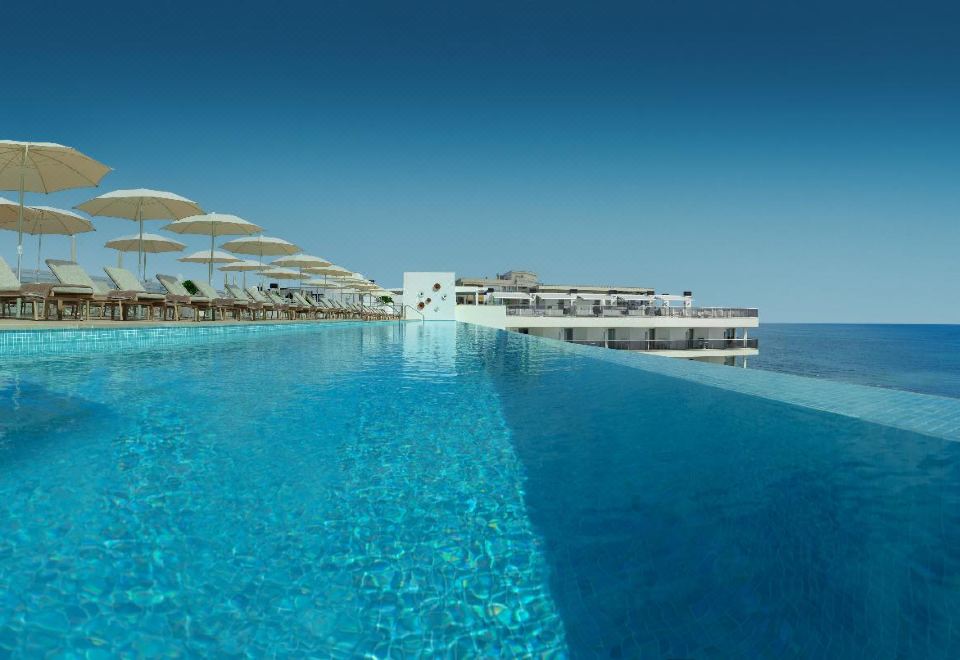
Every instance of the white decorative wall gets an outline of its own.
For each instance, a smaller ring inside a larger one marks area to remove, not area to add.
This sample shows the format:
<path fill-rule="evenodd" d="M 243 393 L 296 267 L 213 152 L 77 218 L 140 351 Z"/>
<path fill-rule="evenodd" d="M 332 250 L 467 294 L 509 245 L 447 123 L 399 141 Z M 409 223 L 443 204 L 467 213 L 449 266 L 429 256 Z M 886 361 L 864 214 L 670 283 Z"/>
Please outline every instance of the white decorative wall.
<path fill-rule="evenodd" d="M 451 272 L 405 272 L 404 276 L 403 293 L 403 301 L 406 319 L 419 319 L 421 313 L 424 320 L 435 321 L 455 321 L 455 306 L 456 302 L 455 287 L 455 274 Z"/>

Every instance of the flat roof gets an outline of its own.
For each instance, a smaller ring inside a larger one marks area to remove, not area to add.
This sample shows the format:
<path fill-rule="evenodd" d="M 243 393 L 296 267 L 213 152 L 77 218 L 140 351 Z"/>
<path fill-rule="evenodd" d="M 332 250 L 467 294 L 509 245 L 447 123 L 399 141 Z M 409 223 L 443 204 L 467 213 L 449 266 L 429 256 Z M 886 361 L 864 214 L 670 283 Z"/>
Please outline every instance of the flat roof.
<path fill-rule="evenodd" d="M 456 280 L 458 286 L 495 287 L 504 287 L 526 289 L 532 289 L 536 291 L 547 292 L 566 293 L 573 289 L 583 292 L 601 293 L 605 294 L 614 291 L 631 294 L 654 294 L 654 289 L 650 287 L 613 285 L 579 284 L 559 284 L 545 283 L 527 284 L 506 280 L 462 277 Z"/>

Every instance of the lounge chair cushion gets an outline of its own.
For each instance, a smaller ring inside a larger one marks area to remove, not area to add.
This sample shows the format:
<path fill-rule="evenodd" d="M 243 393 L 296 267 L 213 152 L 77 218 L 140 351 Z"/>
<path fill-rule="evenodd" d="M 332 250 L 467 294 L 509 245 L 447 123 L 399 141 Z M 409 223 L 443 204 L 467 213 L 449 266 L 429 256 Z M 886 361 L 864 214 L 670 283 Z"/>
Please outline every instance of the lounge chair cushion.
<path fill-rule="evenodd" d="M 0 257 L 0 291 L 17 291 L 21 289 L 21 284 L 16 275 L 2 257 Z"/>
<path fill-rule="evenodd" d="M 157 274 L 157 279 L 166 290 L 172 295 L 186 297 L 191 297 L 191 295 L 177 278 L 169 275 Z"/>
<path fill-rule="evenodd" d="M 105 267 L 104 270 L 110 279 L 111 279 L 118 289 L 128 291 L 134 291 L 140 293 L 146 293 L 146 290 L 136 276 L 126 269 L 115 267 Z"/>
<path fill-rule="evenodd" d="M 248 303 L 253 302 L 251 298 L 239 287 L 235 286 L 236 285 L 226 284 L 226 292 L 236 300 L 244 303 Z"/>
<path fill-rule="evenodd" d="M 62 260 L 51 259 L 47 259 L 46 263 L 53 274 L 61 284 L 70 287 L 84 287 L 91 291 L 96 291 L 96 285 L 84 269 L 75 262 Z"/>
<path fill-rule="evenodd" d="M 51 293 L 55 295 L 81 295 L 90 296 L 94 295 L 95 291 L 92 287 L 54 285 L 51 289 Z"/>
<path fill-rule="evenodd" d="M 215 300 L 224 298 L 210 284 L 201 282 L 195 282 L 195 286 L 197 287 L 199 295 L 211 300 Z"/>
<path fill-rule="evenodd" d="M 247 287 L 246 291 L 249 296 L 255 301 L 263 303 L 272 304 L 270 300 L 258 289 L 254 287 Z"/>

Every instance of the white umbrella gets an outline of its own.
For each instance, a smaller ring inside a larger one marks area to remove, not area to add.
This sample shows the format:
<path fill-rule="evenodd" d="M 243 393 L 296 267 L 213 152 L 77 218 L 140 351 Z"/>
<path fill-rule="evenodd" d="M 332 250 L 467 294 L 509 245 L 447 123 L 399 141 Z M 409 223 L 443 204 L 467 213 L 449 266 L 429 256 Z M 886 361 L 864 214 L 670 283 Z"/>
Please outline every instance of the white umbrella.
<path fill-rule="evenodd" d="M 43 235 L 61 235 L 74 236 L 75 234 L 96 231 L 90 220 L 71 211 L 45 206 L 28 206 L 24 208 L 24 216 L 20 218 L 18 208 L 12 223 L 6 200 L 0 200 L 0 229 L 17 230 L 19 225 L 20 232 L 38 236 L 37 267 L 35 277 L 39 279 Z"/>
<path fill-rule="evenodd" d="M 292 255 L 300 252 L 300 248 L 286 240 L 279 238 L 260 235 L 261 236 L 251 236 L 232 240 L 222 245 L 223 249 L 240 254 L 257 255 L 261 264 L 264 256 L 271 256 Z"/>
<path fill-rule="evenodd" d="M 0 196 L 0 225 L 5 229 L 15 229 L 20 215 L 20 208 L 19 204 Z"/>
<path fill-rule="evenodd" d="M 38 236 L 38 245 L 36 278 L 39 279 L 40 262 L 42 249 L 42 235 L 47 234 L 68 235 L 72 239 L 76 234 L 96 231 L 92 222 L 87 218 L 68 210 L 39 205 L 27 207 L 34 213 L 35 219 L 22 229 L 26 232 Z M 71 258 L 76 261 L 76 245 L 74 240 L 71 252 Z"/>
<path fill-rule="evenodd" d="M 239 272 L 244 271 L 256 271 L 263 270 L 267 267 L 259 262 L 252 260 L 238 260 L 217 268 L 222 271 L 235 271 Z"/>
<path fill-rule="evenodd" d="M 119 190 L 109 192 L 74 207 L 92 215 L 121 218 L 137 221 L 139 225 L 139 235 L 143 236 L 143 220 L 173 220 L 203 212 L 198 204 L 190 200 L 170 192 L 142 188 Z M 146 280 L 146 262 L 144 250 L 141 245 L 138 249 L 138 269 L 142 278 Z"/>
<path fill-rule="evenodd" d="M 317 266 L 305 267 L 303 271 L 315 275 L 323 275 L 324 279 L 323 289 L 332 288 L 327 285 L 327 277 L 339 277 L 351 275 L 351 271 L 336 265 L 331 264 L 326 266 Z"/>
<path fill-rule="evenodd" d="M 187 234 L 201 234 L 210 236 L 210 258 L 208 272 L 208 283 L 212 284 L 214 244 L 216 236 L 231 235 L 249 235 L 261 232 L 262 228 L 248 221 L 234 215 L 215 213 L 202 214 L 181 218 L 163 228 L 174 233 Z"/>
<path fill-rule="evenodd" d="M 258 255 L 259 257 L 268 256 L 293 255 L 299 252 L 300 248 L 286 240 L 274 237 L 270 237 L 261 235 L 235 239 L 221 245 L 222 249 L 241 254 Z"/>
<path fill-rule="evenodd" d="M 310 287 L 323 288 L 339 288 L 339 285 L 332 285 L 324 280 L 320 279 L 313 279 L 303 282 L 304 286 Z"/>
<path fill-rule="evenodd" d="M 319 257 L 300 253 L 282 257 L 271 262 L 271 266 L 294 267 L 299 269 L 301 276 L 304 272 L 307 267 L 314 267 L 318 268 L 332 266 L 331 262 Z M 310 278 L 308 274 L 306 277 L 300 277 L 301 280 Z"/>
<path fill-rule="evenodd" d="M 274 268 L 261 271 L 261 275 L 265 278 L 270 279 L 291 279 L 289 280 L 309 278 L 309 275 L 306 276 L 299 272 L 291 269 L 279 268 Z"/>
<path fill-rule="evenodd" d="M 118 266 L 122 266 L 122 256 L 124 252 L 138 252 L 142 250 L 144 269 L 146 269 L 146 253 L 178 252 L 184 250 L 186 245 L 172 239 L 155 234 L 147 233 L 141 235 L 137 234 L 119 237 L 106 242 L 105 247 L 118 250 Z"/>
<path fill-rule="evenodd" d="M 271 262 L 271 266 L 290 267 L 296 267 L 304 269 L 330 267 L 332 263 L 320 257 L 313 256 L 300 253 L 288 256 L 284 256 Z"/>
<path fill-rule="evenodd" d="M 230 263 L 240 261 L 240 259 L 222 251 L 217 250 L 212 252 L 202 250 L 178 259 L 178 261 L 192 263 L 206 263 L 210 264 L 217 263 Z"/>
<path fill-rule="evenodd" d="M 20 277 L 23 248 L 22 243 L 22 225 L 24 213 L 24 192 L 48 193 L 75 188 L 97 186 L 102 178 L 109 172 L 110 168 L 70 147 L 53 143 L 0 140 L 0 190 L 17 190 L 19 194 L 17 276 Z"/>
<path fill-rule="evenodd" d="M 219 267 L 218 270 L 222 271 L 239 272 L 243 272 L 243 288 L 246 288 L 246 272 L 251 271 L 260 271 L 265 269 L 264 265 L 259 262 L 252 260 L 239 260 Z"/>

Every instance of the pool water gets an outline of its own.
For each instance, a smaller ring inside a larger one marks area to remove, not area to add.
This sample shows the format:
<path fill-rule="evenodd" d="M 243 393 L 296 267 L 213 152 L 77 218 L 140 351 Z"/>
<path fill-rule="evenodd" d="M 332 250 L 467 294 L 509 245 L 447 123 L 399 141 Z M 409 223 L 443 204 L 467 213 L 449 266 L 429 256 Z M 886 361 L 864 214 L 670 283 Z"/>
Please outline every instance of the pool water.
<path fill-rule="evenodd" d="M 661 657 L 957 657 L 960 641 L 960 443 L 682 380 L 601 359 L 556 343 L 466 325 L 381 323 L 298 326 L 226 336 L 152 333 L 112 349 L 104 332 L 70 350 L 7 348 L 0 361 L 0 656 L 261 655 L 334 657 L 481 656 Z"/>

